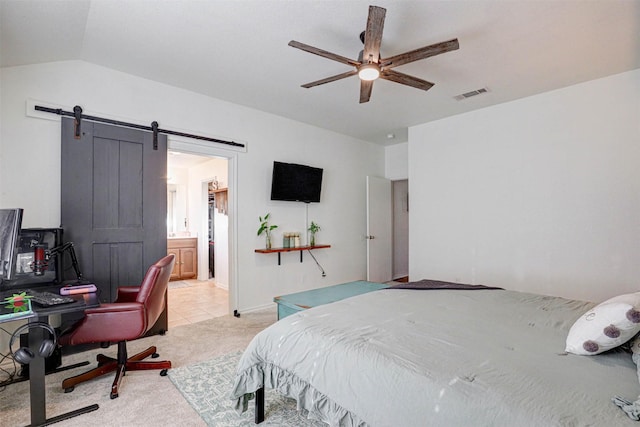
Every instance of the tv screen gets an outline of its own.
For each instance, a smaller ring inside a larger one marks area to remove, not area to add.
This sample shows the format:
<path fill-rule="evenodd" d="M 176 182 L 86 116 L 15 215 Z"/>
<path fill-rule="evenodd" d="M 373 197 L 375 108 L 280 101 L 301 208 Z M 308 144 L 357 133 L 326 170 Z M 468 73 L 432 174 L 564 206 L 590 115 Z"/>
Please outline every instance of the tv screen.
<path fill-rule="evenodd" d="M 275 161 L 273 167 L 271 194 L 271 200 L 308 202 L 320 202 L 323 169 L 309 166 Z"/>

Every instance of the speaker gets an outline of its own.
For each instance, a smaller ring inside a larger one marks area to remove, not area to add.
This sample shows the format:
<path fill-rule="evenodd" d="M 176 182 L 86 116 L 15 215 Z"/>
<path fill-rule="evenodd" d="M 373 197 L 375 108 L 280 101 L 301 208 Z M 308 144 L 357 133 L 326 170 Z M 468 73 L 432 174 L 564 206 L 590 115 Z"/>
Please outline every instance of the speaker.
<path fill-rule="evenodd" d="M 9 345 L 10 352 L 13 356 L 14 360 L 21 364 L 27 365 L 37 356 L 29 347 L 25 346 L 21 347 L 14 352 L 13 347 L 14 342 L 21 333 L 35 328 L 43 329 L 49 332 L 51 339 L 44 339 L 41 344 L 37 355 L 46 358 L 52 355 L 57 346 L 57 337 L 55 331 L 48 323 L 40 322 L 35 322 L 22 325 L 12 334 Z"/>

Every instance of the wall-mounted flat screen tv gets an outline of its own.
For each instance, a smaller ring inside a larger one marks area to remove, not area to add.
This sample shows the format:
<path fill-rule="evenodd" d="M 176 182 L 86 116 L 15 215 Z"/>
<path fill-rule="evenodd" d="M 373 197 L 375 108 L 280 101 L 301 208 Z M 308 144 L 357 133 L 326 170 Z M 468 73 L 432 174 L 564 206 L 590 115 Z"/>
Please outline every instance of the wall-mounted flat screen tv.
<path fill-rule="evenodd" d="M 273 168 L 271 195 L 271 200 L 290 201 L 296 201 L 308 203 L 313 202 L 320 202 L 321 189 L 323 173 L 323 169 L 304 165 L 274 161 Z"/>

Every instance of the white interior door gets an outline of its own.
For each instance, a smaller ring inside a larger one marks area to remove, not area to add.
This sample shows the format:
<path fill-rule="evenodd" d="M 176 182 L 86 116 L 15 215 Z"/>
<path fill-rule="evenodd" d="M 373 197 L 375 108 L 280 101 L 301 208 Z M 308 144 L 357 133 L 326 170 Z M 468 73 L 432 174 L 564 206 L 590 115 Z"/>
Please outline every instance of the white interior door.
<path fill-rule="evenodd" d="M 383 178 L 368 176 L 366 180 L 367 204 L 367 280 L 374 282 L 386 282 L 392 280 L 392 186 L 391 181 Z"/>

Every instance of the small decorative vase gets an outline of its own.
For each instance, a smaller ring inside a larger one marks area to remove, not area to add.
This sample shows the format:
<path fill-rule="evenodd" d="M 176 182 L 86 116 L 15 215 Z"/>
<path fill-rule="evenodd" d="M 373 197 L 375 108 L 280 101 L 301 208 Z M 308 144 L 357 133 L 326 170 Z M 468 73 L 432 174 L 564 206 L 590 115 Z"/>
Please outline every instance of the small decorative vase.
<path fill-rule="evenodd" d="M 310 246 L 313 247 L 315 246 L 315 233 L 312 233 L 310 239 Z"/>
<path fill-rule="evenodd" d="M 271 236 L 270 234 L 266 234 L 266 249 L 271 249 L 272 247 Z"/>

